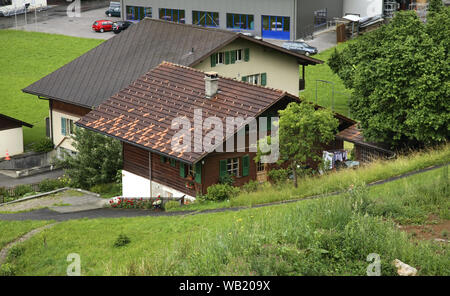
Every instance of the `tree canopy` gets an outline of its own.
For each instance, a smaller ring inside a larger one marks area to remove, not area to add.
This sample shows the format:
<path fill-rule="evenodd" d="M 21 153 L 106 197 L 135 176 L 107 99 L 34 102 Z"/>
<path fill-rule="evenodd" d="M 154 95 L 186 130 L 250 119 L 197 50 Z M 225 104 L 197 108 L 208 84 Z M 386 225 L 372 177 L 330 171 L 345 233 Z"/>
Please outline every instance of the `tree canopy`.
<path fill-rule="evenodd" d="M 278 111 L 280 115 L 279 124 L 279 137 L 278 141 L 280 157 L 278 164 L 288 163 L 294 175 L 294 184 L 297 188 L 297 177 L 299 167 L 306 166 L 312 162 L 320 162 L 322 158 L 322 153 L 324 146 L 333 140 L 335 136 L 339 122 L 334 116 L 331 110 L 327 109 L 316 109 L 312 104 L 307 102 L 299 103 L 294 102 L 289 104 L 285 110 Z M 258 152 L 257 162 L 261 153 Z"/>
<path fill-rule="evenodd" d="M 66 172 L 72 180 L 75 186 L 88 189 L 95 185 L 111 183 L 116 181 L 118 171 L 122 169 L 122 147 L 119 141 L 82 128 L 75 128 L 73 137 L 74 141 L 73 146 L 78 152 L 76 156 L 67 156 L 63 162 L 63 166 L 66 168 Z"/>
<path fill-rule="evenodd" d="M 450 92 L 449 82 L 450 64 L 448 53 L 450 41 L 450 9 L 442 7 L 433 9 L 428 16 L 427 24 L 422 23 L 414 11 L 398 12 L 389 24 L 351 41 L 343 51 L 333 53 L 328 65 L 340 77 L 347 88 L 352 89 L 352 96 L 349 103 L 352 114 L 360 121 L 367 140 L 386 144 L 392 148 L 428 145 L 448 141 L 449 132 L 450 106 L 449 102 Z"/>

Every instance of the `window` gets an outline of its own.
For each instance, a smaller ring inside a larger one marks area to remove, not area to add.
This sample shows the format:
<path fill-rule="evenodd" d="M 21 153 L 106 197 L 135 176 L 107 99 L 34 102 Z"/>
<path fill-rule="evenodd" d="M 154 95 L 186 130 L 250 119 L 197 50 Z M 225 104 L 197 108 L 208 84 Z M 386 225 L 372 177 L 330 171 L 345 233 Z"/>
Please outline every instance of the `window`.
<path fill-rule="evenodd" d="M 259 73 L 261 74 L 257 74 L 245 76 L 242 77 L 242 81 L 247 82 L 252 84 L 266 86 L 267 84 L 267 74 L 265 73 Z"/>
<path fill-rule="evenodd" d="M 264 172 L 265 170 L 265 164 L 259 161 L 257 164 L 257 171 L 260 172 Z"/>
<path fill-rule="evenodd" d="M 126 19 L 129 20 L 141 20 L 145 17 L 152 17 L 152 8 L 150 7 L 130 6 L 126 6 Z"/>
<path fill-rule="evenodd" d="M 73 120 L 72 120 L 62 117 L 61 120 L 61 132 L 63 136 L 69 136 L 73 134 L 74 127 Z"/>
<path fill-rule="evenodd" d="M 193 24 L 196 25 L 207 27 L 219 27 L 219 13 L 217 12 L 194 11 L 193 11 L 192 14 Z"/>
<path fill-rule="evenodd" d="M 263 16 L 263 21 L 262 23 L 263 31 L 282 32 L 290 32 L 290 17 L 272 16 Z"/>
<path fill-rule="evenodd" d="M 229 158 L 231 159 L 227 159 L 227 173 L 231 176 L 239 176 L 239 158 Z"/>
<path fill-rule="evenodd" d="M 216 56 L 216 64 L 225 64 L 225 53 L 223 52 L 219 52 L 221 53 L 217 53 Z"/>
<path fill-rule="evenodd" d="M 250 52 L 249 48 L 244 48 L 246 49 L 240 49 L 224 52 L 214 53 L 216 54 L 211 55 L 211 67 L 214 67 L 218 64 L 223 64 L 227 65 L 229 64 L 233 64 L 237 62 L 246 61 L 247 63 L 250 59 Z"/>
<path fill-rule="evenodd" d="M 180 23 L 185 23 L 185 10 L 174 9 L 160 8 L 159 11 L 159 18 L 162 20 L 170 21 Z"/>
<path fill-rule="evenodd" d="M 227 28 L 232 29 L 254 30 L 254 16 L 252 15 L 238 14 L 234 14 L 228 13 L 227 16 Z"/>

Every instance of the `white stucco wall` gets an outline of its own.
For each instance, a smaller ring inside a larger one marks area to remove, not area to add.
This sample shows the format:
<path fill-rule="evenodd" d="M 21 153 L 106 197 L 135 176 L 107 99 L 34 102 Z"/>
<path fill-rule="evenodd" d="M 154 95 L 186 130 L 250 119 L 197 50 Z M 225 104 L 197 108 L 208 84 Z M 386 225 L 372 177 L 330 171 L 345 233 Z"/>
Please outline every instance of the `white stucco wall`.
<path fill-rule="evenodd" d="M 61 131 L 61 119 L 62 117 L 73 120 L 75 124 L 80 118 L 74 115 L 62 112 L 63 111 L 56 110 L 52 110 L 52 125 L 54 141 L 55 146 L 60 144 L 64 137 Z M 74 147 L 72 146 L 73 140 L 69 137 L 71 136 L 66 136 L 66 138 L 59 147 L 65 148 L 72 151 L 76 151 Z"/>
<path fill-rule="evenodd" d="M 8 151 L 9 156 L 11 156 L 23 153 L 23 134 L 22 127 L 10 129 L 0 131 L 0 158 L 6 157 L 6 151 Z"/>
<path fill-rule="evenodd" d="M 167 186 L 158 183 L 153 181 L 152 184 L 152 194 L 150 194 L 150 183 L 149 179 L 144 178 L 127 171 L 123 169 L 122 174 L 122 193 L 123 197 L 132 198 L 136 198 L 155 197 L 159 195 L 162 197 L 169 197 L 169 193 L 174 197 L 181 197 L 185 195 L 185 194 L 181 192 Z M 186 195 L 185 198 L 191 200 L 195 200 L 195 198 L 191 196 Z"/>
<path fill-rule="evenodd" d="M 240 81 L 245 76 L 263 73 L 267 73 L 267 87 L 275 88 L 286 91 L 294 95 L 298 96 L 299 92 L 299 66 L 296 58 L 273 50 L 268 50 L 263 47 L 244 40 L 238 40 L 219 50 L 218 52 L 222 52 L 246 48 L 250 48 L 250 60 L 247 62 L 237 62 L 234 64 L 219 64 L 212 68 L 209 55 L 204 61 L 194 67 L 202 71 L 213 71 L 224 77 L 234 78 Z"/>
<path fill-rule="evenodd" d="M 360 14 L 361 17 L 369 17 L 383 14 L 383 0 L 344 0 L 343 9 L 343 17 L 347 13 L 356 14 Z"/>

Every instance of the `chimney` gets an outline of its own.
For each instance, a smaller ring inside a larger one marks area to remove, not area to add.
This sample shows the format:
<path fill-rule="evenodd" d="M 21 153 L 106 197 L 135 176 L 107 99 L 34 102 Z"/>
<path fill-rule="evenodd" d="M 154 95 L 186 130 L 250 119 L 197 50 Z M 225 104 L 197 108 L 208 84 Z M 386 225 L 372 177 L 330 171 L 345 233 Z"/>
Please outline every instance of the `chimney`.
<path fill-rule="evenodd" d="M 207 99 L 210 99 L 214 97 L 218 92 L 219 77 L 217 72 L 205 72 L 205 79 L 204 77 L 205 83 L 205 94 Z"/>

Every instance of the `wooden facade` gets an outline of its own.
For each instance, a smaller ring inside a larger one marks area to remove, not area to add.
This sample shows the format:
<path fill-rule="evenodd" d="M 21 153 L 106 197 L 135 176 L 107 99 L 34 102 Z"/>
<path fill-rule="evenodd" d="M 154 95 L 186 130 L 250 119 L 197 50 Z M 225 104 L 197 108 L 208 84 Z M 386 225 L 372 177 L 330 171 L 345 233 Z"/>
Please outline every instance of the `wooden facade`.
<path fill-rule="evenodd" d="M 84 116 L 89 113 L 92 109 L 79 106 L 54 100 L 51 100 L 51 110 L 59 111 L 63 113 L 66 113 L 74 115 L 81 117 Z"/>

